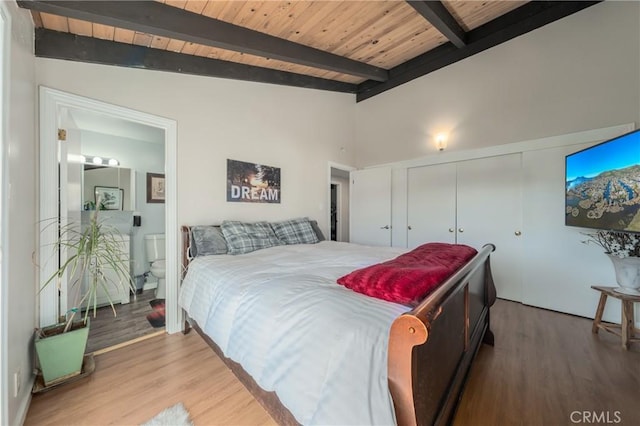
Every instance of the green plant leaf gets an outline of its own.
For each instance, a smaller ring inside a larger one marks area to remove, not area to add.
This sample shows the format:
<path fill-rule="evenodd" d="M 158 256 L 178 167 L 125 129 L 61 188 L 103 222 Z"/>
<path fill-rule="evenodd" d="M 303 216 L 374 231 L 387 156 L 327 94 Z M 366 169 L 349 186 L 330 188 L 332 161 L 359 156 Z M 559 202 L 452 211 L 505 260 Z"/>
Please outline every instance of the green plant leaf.
<path fill-rule="evenodd" d="M 55 282 L 59 289 L 61 281 L 66 277 L 69 281 L 69 286 L 76 289 L 77 296 L 74 307 L 79 308 L 86 305 L 83 318 L 86 323 L 90 311 L 97 315 L 97 297 L 98 289 L 104 290 L 115 317 L 116 312 L 113 302 L 109 296 L 109 288 L 127 289 L 135 294 L 135 283 L 131 276 L 129 267 L 128 256 L 122 252 L 122 237 L 115 229 L 102 221 L 98 217 L 98 210 L 92 210 L 89 223 L 85 225 L 74 223 L 60 226 L 60 222 L 57 218 L 42 229 L 46 229 L 50 226 L 57 226 L 59 238 L 52 245 L 52 258 L 64 259 L 54 273 L 46 279 L 40 288 L 40 292 L 49 285 Z M 108 274 L 103 273 L 108 269 L 114 272 L 114 278 L 108 278 Z M 74 310 L 67 321 L 67 329 L 75 314 Z M 84 282 L 87 288 L 82 288 Z"/>

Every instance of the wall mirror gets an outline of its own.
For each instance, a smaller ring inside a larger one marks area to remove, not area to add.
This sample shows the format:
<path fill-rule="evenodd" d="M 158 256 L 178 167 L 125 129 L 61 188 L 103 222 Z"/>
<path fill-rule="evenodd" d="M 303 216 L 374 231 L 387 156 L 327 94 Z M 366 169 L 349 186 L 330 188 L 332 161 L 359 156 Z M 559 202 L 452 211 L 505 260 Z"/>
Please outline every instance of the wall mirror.
<path fill-rule="evenodd" d="M 115 167 L 90 164 L 84 164 L 84 168 L 82 178 L 82 206 L 84 210 L 114 210 L 131 211 L 135 210 L 135 171 L 128 168 Z M 100 205 L 97 204 L 97 200 L 100 200 Z"/>

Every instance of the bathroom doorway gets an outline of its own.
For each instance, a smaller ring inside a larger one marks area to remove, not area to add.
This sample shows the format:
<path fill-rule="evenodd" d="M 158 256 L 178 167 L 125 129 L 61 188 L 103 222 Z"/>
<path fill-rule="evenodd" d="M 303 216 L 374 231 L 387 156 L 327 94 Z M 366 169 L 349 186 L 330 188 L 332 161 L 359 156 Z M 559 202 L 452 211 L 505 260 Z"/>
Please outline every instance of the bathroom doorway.
<path fill-rule="evenodd" d="M 177 240 L 175 155 L 176 147 L 176 125 L 175 121 L 41 87 L 41 121 L 40 132 L 41 169 L 40 218 L 57 217 L 65 221 L 63 213 L 58 214 L 58 201 L 61 212 L 80 211 L 80 216 L 91 208 L 89 200 L 79 196 L 83 189 L 82 181 L 86 180 L 96 187 L 95 177 L 89 177 L 85 169 L 95 172 L 95 168 L 63 161 L 58 165 L 58 149 L 63 146 L 66 153 L 59 158 L 69 159 L 68 154 L 90 157 L 99 157 L 107 161 L 112 158 L 119 163 L 119 171 L 127 170 L 127 179 L 119 178 L 115 183 L 99 182 L 101 186 L 121 189 L 126 200 L 130 201 L 129 210 L 110 212 L 129 237 L 132 271 L 136 284 L 146 285 L 139 278 L 149 274 L 150 264 L 147 259 L 144 243 L 145 233 L 165 234 L 166 278 L 166 294 L 163 306 L 167 333 L 179 331 L 181 327 L 178 317 L 177 296 L 178 245 Z M 132 315 L 156 312 L 158 304 L 150 304 L 154 289 L 148 287 L 139 294 L 130 298 L 129 303 L 120 303 L 115 306 L 119 316 L 114 320 L 112 312 L 106 322 L 120 334 L 119 340 L 127 340 L 136 334 L 143 335 L 133 323 Z M 67 300 L 57 295 L 47 287 L 41 294 L 40 325 L 51 324 L 69 308 Z M 166 193 L 164 203 L 146 204 L 146 174 L 162 175 Z M 66 142 L 61 146 L 51 134 L 57 134 L 62 127 L 67 127 Z M 41 247 L 54 237 L 45 231 L 41 235 Z M 136 134 L 113 134 L 116 128 L 119 132 L 132 131 Z M 100 320 L 92 321 L 92 329 L 99 328 Z M 120 343 L 112 339 L 103 339 L 109 345 Z M 147 319 L 143 318 L 147 327 L 156 332 Z M 47 276 L 46 265 L 40 271 L 41 276 Z M 60 178 L 60 199 L 58 199 L 58 183 Z M 150 141 L 144 133 L 152 135 Z M 118 151 L 118 146 L 128 149 Z M 131 333 L 123 332 L 127 328 Z"/>
<path fill-rule="evenodd" d="M 60 144 L 61 159 L 60 176 L 61 215 L 68 217 L 71 225 L 88 223 L 92 215 L 97 214 L 101 223 L 122 238 L 123 257 L 127 263 L 135 291 L 130 291 L 123 285 L 121 289 L 108 285 L 109 292 L 101 291 L 97 301 L 98 309 L 92 319 L 86 352 L 93 352 L 141 338 L 164 330 L 165 315 L 164 304 L 164 286 L 158 286 L 160 273 L 149 265 L 165 258 L 164 230 L 165 226 L 165 204 L 146 202 L 146 175 L 151 174 L 164 176 L 165 158 L 164 133 L 162 129 L 128 121 L 81 109 L 64 107 L 59 113 L 63 140 Z M 60 296 L 60 311 L 65 312 L 74 307 L 76 292 L 63 286 Z M 98 201 L 100 196 L 117 194 L 117 206 L 107 205 Z M 163 235 L 162 241 L 150 241 L 154 244 L 149 248 L 147 244 L 149 235 Z"/>

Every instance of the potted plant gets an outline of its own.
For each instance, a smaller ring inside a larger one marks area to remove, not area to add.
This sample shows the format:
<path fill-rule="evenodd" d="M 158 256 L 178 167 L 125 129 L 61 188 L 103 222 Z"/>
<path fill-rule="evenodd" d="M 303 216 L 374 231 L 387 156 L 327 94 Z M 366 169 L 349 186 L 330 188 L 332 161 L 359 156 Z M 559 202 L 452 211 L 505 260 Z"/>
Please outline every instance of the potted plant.
<path fill-rule="evenodd" d="M 640 236 L 636 234 L 619 231 L 609 231 L 601 230 L 594 233 L 585 234 L 589 238 L 584 243 L 593 243 L 603 248 L 605 253 L 612 262 L 616 276 L 616 281 L 619 286 L 616 291 L 620 293 L 634 295 L 640 295 Z"/>
<path fill-rule="evenodd" d="M 69 287 L 74 293 L 74 306 L 66 314 L 65 322 L 36 330 L 35 341 L 36 351 L 45 387 L 57 384 L 81 373 L 84 356 L 89 330 L 89 313 L 97 314 L 98 294 L 101 289 L 106 293 L 114 315 L 117 311 L 108 295 L 110 286 L 126 286 L 135 293 L 135 287 L 130 274 L 128 262 L 122 251 L 122 238 L 114 229 L 98 219 L 98 210 L 93 210 L 88 223 L 72 224 L 60 227 L 59 236 L 52 250 L 53 255 L 60 258 L 60 264 L 56 271 L 44 281 L 42 288 L 55 283 L 59 286 L 65 275 L 69 281 Z M 57 220 L 50 226 L 58 226 Z"/>

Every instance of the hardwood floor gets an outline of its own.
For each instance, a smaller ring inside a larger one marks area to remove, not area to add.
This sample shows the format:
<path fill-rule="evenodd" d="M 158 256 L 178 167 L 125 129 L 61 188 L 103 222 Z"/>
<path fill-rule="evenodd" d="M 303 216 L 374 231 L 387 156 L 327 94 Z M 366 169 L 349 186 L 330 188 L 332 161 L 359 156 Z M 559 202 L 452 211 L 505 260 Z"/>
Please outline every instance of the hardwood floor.
<path fill-rule="evenodd" d="M 110 306 L 106 306 L 98 309 L 96 317 L 93 317 L 93 313 L 90 313 L 90 332 L 87 344 L 86 353 L 92 352 L 112 346 L 163 330 L 163 328 L 153 328 L 145 317 L 154 311 L 148 303 L 155 298 L 154 290 L 147 290 L 138 295 L 134 301 L 132 296 L 130 304 L 114 304 L 117 314 L 115 318 L 113 312 Z"/>
<path fill-rule="evenodd" d="M 95 357 L 96 369 L 92 375 L 75 383 L 70 383 L 45 393 L 34 395 L 24 425 L 136 425 L 147 421 L 162 410 L 179 402 L 183 403 L 195 425 L 271 425 L 275 424 L 263 408 L 239 382 L 196 332 L 186 335 L 178 334 L 158 336 Z"/>
<path fill-rule="evenodd" d="M 619 337 L 606 333 L 592 334 L 590 320 L 499 300 L 492 310 L 492 321 L 496 339 L 495 347 L 482 346 L 474 364 L 454 422 L 455 426 L 608 424 L 635 425 L 640 424 L 638 401 L 640 394 L 640 344 L 634 343 L 628 352 L 622 349 Z M 168 406 L 181 401 L 190 413 L 195 425 L 253 425 L 274 424 L 272 419 L 241 385 L 198 335 L 192 332 L 188 335 L 159 336 L 96 357 L 96 372 L 89 377 L 43 394 L 34 395 L 25 425 L 110 424 L 138 424 L 147 420 Z"/>
<path fill-rule="evenodd" d="M 636 425 L 640 424 L 640 344 L 632 344 L 629 351 L 623 350 L 620 337 L 601 331 L 596 335 L 591 332 L 592 320 L 499 300 L 491 311 L 492 328 L 495 334 L 495 347 L 482 346 L 474 363 L 454 422 L 455 426 L 474 425 L 570 425 L 574 423 Z"/>

